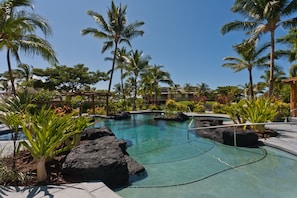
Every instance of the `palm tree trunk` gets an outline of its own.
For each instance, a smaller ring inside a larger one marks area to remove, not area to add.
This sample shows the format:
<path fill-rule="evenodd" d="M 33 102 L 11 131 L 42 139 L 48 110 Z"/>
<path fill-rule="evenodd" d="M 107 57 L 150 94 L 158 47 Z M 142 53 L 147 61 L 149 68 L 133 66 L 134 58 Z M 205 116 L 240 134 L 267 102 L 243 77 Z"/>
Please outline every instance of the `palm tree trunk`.
<path fill-rule="evenodd" d="M 275 33 L 273 29 L 270 33 L 271 33 L 271 42 L 270 59 L 270 70 L 269 87 L 269 91 L 268 95 L 271 96 L 273 95 L 274 83 L 274 52 L 275 46 L 274 37 L 274 33 Z"/>
<path fill-rule="evenodd" d="M 135 76 L 134 83 L 134 90 L 133 105 L 133 111 L 136 111 L 136 104 L 137 90 L 137 79 Z"/>
<path fill-rule="evenodd" d="M 112 68 L 111 71 L 109 84 L 108 89 L 108 94 L 106 98 L 106 115 L 109 115 L 109 96 L 111 91 L 111 87 L 113 76 L 114 69 L 116 60 L 116 54 L 118 46 L 118 42 L 115 42 L 115 47 L 113 60 L 112 64 Z"/>
<path fill-rule="evenodd" d="M 123 79 L 124 79 L 123 74 L 123 69 L 121 69 L 121 87 L 122 91 L 121 89 L 123 96 L 123 98 L 124 102 L 126 97 L 125 96 L 124 86 Z"/>
<path fill-rule="evenodd" d="M 251 99 L 254 99 L 254 94 L 253 83 L 252 74 L 252 70 L 250 69 L 248 70 L 249 74 L 249 77 L 250 87 Z"/>
<path fill-rule="evenodd" d="M 14 80 L 11 66 L 10 57 L 10 50 L 7 50 L 7 56 L 8 70 L 10 78 L 12 88 L 12 92 L 15 96 L 16 94 L 16 90 L 14 84 Z"/>
<path fill-rule="evenodd" d="M 47 173 L 45 164 L 46 160 L 45 156 L 44 158 L 43 156 L 42 158 L 38 160 L 37 165 L 37 180 L 38 182 L 42 182 L 46 180 L 47 178 Z"/>

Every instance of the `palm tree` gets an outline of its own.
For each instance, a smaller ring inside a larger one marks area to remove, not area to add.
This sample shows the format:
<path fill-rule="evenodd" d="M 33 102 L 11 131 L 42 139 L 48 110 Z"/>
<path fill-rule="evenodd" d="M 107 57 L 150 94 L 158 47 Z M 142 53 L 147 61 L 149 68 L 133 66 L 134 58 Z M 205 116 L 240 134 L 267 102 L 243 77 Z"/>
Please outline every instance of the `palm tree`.
<path fill-rule="evenodd" d="M 263 51 L 264 51 L 270 46 L 269 44 L 265 44 L 259 48 L 257 50 L 256 46 L 256 42 L 252 42 L 244 41 L 243 43 L 239 44 L 233 46 L 233 49 L 239 54 L 240 58 L 236 57 L 226 57 L 222 60 L 226 61 L 230 61 L 221 65 L 224 67 L 229 67 L 235 71 L 235 72 L 239 72 L 245 69 L 247 69 L 249 74 L 249 86 L 250 90 L 251 98 L 254 98 L 254 93 L 252 71 L 253 67 L 259 67 L 257 68 L 263 67 L 263 66 L 265 62 L 269 57 L 265 56 L 261 56 Z"/>
<path fill-rule="evenodd" d="M 287 35 L 284 36 L 278 39 L 277 40 L 278 43 L 287 44 L 289 47 L 289 49 L 285 50 L 280 50 L 276 51 L 276 55 L 282 57 L 287 57 L 290 63 L 291 62 L 297 62 L 297 29 L 293 28 L 292 28 Z M 295 63 L 296 64 L 292 64 L 289 69 L 289 73 L 290 77 L 296 77 L 297 75 L 297 64 Z"/>
<path fill-rule="evenodd" d="M 29 86 L 33 83 L 32 78 L 33 80 L 33 74 L 32 72 L 33 66 L 29 66 L 28 64 L 19 64 L 18 67 L 17 72 L 18 78 L 22 81 L 21 83 L 24 87 L 28 87 Z"/>
<path fill-rule="evenodd" d="M 8 79 L 3 76 L 5 75 L 1 74 L 0 77 L 0 90 L 7 91 L 9 90 Z"/>
<path fill-rule="evenodd" d="M 114 69 L 119 69 L 120 71 L 120 78 L 121 82 L 119 86 L 117 88 L 120 93 L 122 93 L 123 100 L 125 100 L 125 96 L 124 91 L 125 93 L 124 86 L 124 82 L 123 82 L 125 77 L 124 76 L 124 70 L 126 69 L 128 62 L 128 53 L 125 46 L 120 49 L 119 48 L 116 54 L 116 68 Z M 113 58 L 108 57 L 104 59 L 107 60 L 113 60 Z M 109 73 L 111 72 L 110 70 Z"/>
<path fill-rule="evenodd" d="M 242 30 L 247 31 L 248 34 L 252 35 L 250 39 L 253 40 L 260 37 L 263 34 L 269 32 L 270 34 L 270 42 L 271 46 L 270 51 L 270 66 L 269 89 L 269 96 L 273 95 L 274 77 L 275 40 L 275 32 L 278 27 L 282 26 L 284 29 L 292 27 L 296 27 L 297 23 L 297 18 L 289 18 L 287 17 L 293 14 L 297 11 L 297 0 L 239 0 L 235 0 L 233 7 L 231 9 L 232 12 L 241 14 L 243 16 L 248 19 L 245 21 L 236 21 L 225 24 L 221 29 L 222 34 L 225 34 L 231 31 Z M 283 17 L 286 20 L 282 20 Z"/>
<path fill-rule="evenodd" d="M 292 77 L 297 77 L 297 64 L 292 64 L 289 68 L 289 76 Z"/>
<path fill-rule="evenodd" d="M 132 86 L 134 90 L 133 103 L 133 109 L 135 112 L 136 108 L 136 103 L 138 84 L 138 77 L 139 77 L 141 73 L 143 73 L 148 66 L 149 60 L 152 58 L 149 56 L 144 56 L 142 51 L 135 50 L 134 52 L 133 50 L 129 53 L 129 57 L 128 67 L 127 65 L 125 76 L 130 76 L 133 78 L 132 82 Z"/>
<path fill-rule="evenodd" d="M 281 90 L 283 85 L 282 79 L 283 81 L 286 77 L 286 74 L 285 73 L 280 67 L 276 66 L 275 69 L 275 81 L 276 89 L 275 91 L 278 95 Z M 265 81 L 263 83 L 262 81 L 262 86 L 266 84 L 267 85 L 269 84 L 270 70 L 266 70 L 264 75 L 262 75 L 259 77 Z"/>
<path fill-rule="evenodd" d="M 169 73 L 162 70 L 162 68 L 165 66 L 159 65 L 154 65 L 152 66 L 148 66 L 146 70 L 141 75 L 144 80 L 145 84 L 143 86 L 152 88 L 152 89 L 154 93 L 154 104 L 156 105 L 158 104 L 157 99 L 157 97 L 160 93 L 159 83 L 165 83 L 172 86 L 173 82 L 170 77 L 170 75 Z"/>
<path fill-rule="evenodd" d="M 92 28 L 87 28 L 82 30 L 82 35 L 92 34 L 95 38 L 102 39 L 106 40 L 103 45 L 101 52 L 102 53 L 111 48 L 114 47 L 113 59 L 112 64 L 108 89 L 108 92 L 106 100 L 106 113 L 108 116 L 108 99 L 110 94 L 113 75 L 114 70 L 116 61 L 118 48 L 120 43 L 125 43 L 131 46 L 130 39 L 131 39 L 137 36 L 141 36 L 145 33 L 141 30 L 137 29 L 145 23 L 137 21 L 133 23 L 127 25 L 127 21 L 126 12 L 127 6 L 122 7 L 121 4 L 119 7 L 115 6 L 114 1 L 111 1 L 111 7 L 107 10 L 108 21 L 106 21 L 102 15 L 91 10 L 88 11 L 88 15 L 90 15 L 99 25 L 100 29 Z"/>
<path fill-rule="evenodd" d="M 197 86 L 195 95 L 199 97 L 205 97 L 207 98 L 211 92 L 211 90 L 208 84 L 204 83 L 200 83 L 202 84 L 198 84 Z"/>
<path fill-rule="evenodd" d="M 57 59 L 55 53 L 50 44 L 45 40 L 35 34 L 37 30 L 41 31 L 45 36 L 51 35 L 51 29 L 45 19 L 38 15 L 37 14 L 28 12 L 25 8 L 29 7 L 33 8 L 31 0 L 6 0 L 0 4 L 1 9 L 0 13 L 1 17 L 0 22 L 0 50 L 6 47 L 7 51 L 7 56 L 8 70 L 10 75 L 10 79 L 12 88 L 12 92 L 16 95 L 13 75 L 11 67 L 10 54 L 16 57 L 17 62 L 21 63 L 20 58 L 18 53 L 20 49 L 21 50 L 28 54 L 35 55 L 33 54 L 41 55 L 44 59 L 53 63 L 57 63 Z M 24 7 L 24 9 L 16 9 Z"/>

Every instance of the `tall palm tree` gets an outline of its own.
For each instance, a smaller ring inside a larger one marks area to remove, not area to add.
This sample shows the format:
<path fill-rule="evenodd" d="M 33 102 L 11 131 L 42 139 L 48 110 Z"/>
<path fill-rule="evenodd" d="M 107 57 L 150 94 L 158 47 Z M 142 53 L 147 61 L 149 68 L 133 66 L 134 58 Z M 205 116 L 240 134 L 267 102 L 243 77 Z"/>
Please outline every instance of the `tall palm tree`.
<path fill-rule="evenodd" d="M 33 8 L 31 0 L 7 0 L 0 3 L 1 10 L 0 11 L 1 18 L 0 21 L 0 50 L 6 47 L 7 51 L 7 57 L 8 69 L 10 76 L 12 91 L 15 95 L 16 93 L 12 71 L 10 58 L 10 54 L 16 57 L 17 62 L 21 64 L 20 58 L 18 53 L 21 50 L 28 54 L 35 55 L 33 54 L 41 55 L 44 59 L 54 63 L 58 62 L 55 53 L 48 41 L 36 35 L 35 32 L 38 30 L 42 32 L 46 36 L 51 35 L 51 29 L 46 20 L 39 15 L 29 12 L 28 11 L 27 7 Z"/>
<path fill-rule="evenodd" d="M 124 86 L 124 82 L 123 82 L 125 77 L 124 76 L 124 71 L 126 68 L 129 60 L 128 59 L 128 54 L 127 50 L 125 46 L 124 46 L 116 52 L 116 65 L 115 69 L 119 69 L 120 71 L 120 86 L 116 88 L 122 93 L 123 100 L 125 100 L 125 96 L 124 91 L 125 93 Z M 107 60 L 113 60 L 113 58 L 108 57 L 104 59 Z M 107 72 L 110 73 L 111 71 Z"/>
<path fill-rule="evenodd" d="M 29 66 L 28 64 L 19 64 L 18 67 L 18 69 L 16 70 L 18 74 L 18 78 L 22 81 L 21 83 L 24 87 L 28 87 L 29 86 L 33 83 L 32 78 L 33 80 L 33 74 L 32 72 L 33 66 Z"/>
<path fill-rule="evenodd" d="M 211 89 L 208 84 L 202 82 L 201 84 L 198 84 L 196 90 L 197 88 L 196 92 L 197 92 L 196 94 L 200 97 L 204 96 L 206 97 L 211 93 Z"/>
<path fill-rule="evenodd" d="M 90 15 L 98 24 L 100 29 L 92 28 L 87 28 L 82 30 L 82 35 L 92 34 L 96 38 L 105 40 L 101 52 L 102 53 L 111 48 L 114 47 L 113 59 L 112 64 L 108 89 L 108 92 L 106 100 L 106 113 L 108 116 L 108 100 L 110 93 L 113 76 L 116 60 L 118 48 L 120 43 L 125 43 L 131 46 L 130 39 L 138 36 L 142 36 L 144 33 L 144 31 L 137 29 L 145 23 L 137 21 L 131 24 L 127 24 L 127 20 L 126 13 L 127 6 L 122 7 L 121 4 L 117 7 L 112 0 L 111 5 L 107 12 L 108 20 L 107 22 L 102 15 L 91 10 L 88 11 L 88 15 Z"/>
<path fill-rule="evenodd" d="M 236 51 L 240 57 L 226 57 L 222 60 L 226 61 L 230 61 L 221 65 L 224 67 L 229 67 L 235 71 L 235 72 L 239 72 L 245 69 L 247 69 L 249 74 L 249 86 L 250 90 L 251 98 L 254 98 L 254 93 L 253 82 L 252 71 L 253 67 L 255 67 L 262 68 L 266 60 L 270 58 L 266 56 L 261 56 L 264 51 L 271 45 L 269 44 L 265 44 L 259 48 L 256 48 L 256 42 L 254 41 L 251 42 L 245 41 L 243 43 L 239 44 L 233 46 L 234 51 Z"/>
<path fill-rule="evenodd" d="M 159 65 L 154 65 L 152 66 L 148 66 L 146 70 L 141 74 L 142 78 L 146 84 L 145 86 L 151 87 L 154 93 L 154 104 L 156 105 L 158 104 L 157 99 L 157 97 L 160 93 L 159 83 L 165 83 L 172 86 L 173 82 L 170 77 L 170 74 L 167 72 L 162 70 L 162 68 L 165 66 Z"/>
<path fill-rule="evenodd" d="M 127 65 L 125 76 L 131 76 L 133 80 L 132 82 L 132 86 L 134 90 L 133 103 L 133 110 L 136 110 L 136 103 L 138 84 L 138 77 L 139 77 L 141 73 L 143 73 L 148 66 L 149 64 L 149 60 L 152 58 L 149 56 L 144 56 L 143 52 L 141 51 L 136 50 L 134 51 L 132 50 L 129 54 L 129 58 L 128 67 Z"/>
<path fill-rule="evenodd" d="M 275 80 L 276 88 L 275 92 L 278 93 L 279 93 L 280 89 L 278 88 L 282 87 L 283 82 L 281 81 L 284 80 L 286 77 L 286 75 L 284 71 L 278 66 L 276 66 L 275 69 Z M 265 85 L 269 85 L 270 70 L 266 70 L 264 74 L 259 77 L 265 81 L 259 84 L 263 85 L 261 86 Z"/>
<path fill-rule="evenodd" d="M 287 44 L 289 47 L 289 49 L 285 50 L 280 50 L 276 51 L 276 55 L 281 57 L 285 57 L 289 59 L 287 60 L 290 62 L 297 62 L 297 29 L 293 28 L 292 28 L 287 35 L 284 36 L 278 39 L 277 40 L 278 43 Z M 292 77 L 296 77 L 297 75 L 297 64 L 295 63 L 296 64 L 292 64 L 289 69 L 289 76 Z"/>
<path fill-rule="evenodd" d="M 297 0 L 235 0 L 233 7 L 231 9 L 232 12 L 240 14 L 248 20 L 244 21 L 236 21 L 225 24 L 221 29 L 222 34 L 225 34 L 231 31 L 242 30 L 247 31 L 247 33 L 251 35 L 251 40 L 258 38 L 265 33 L 270 33 L 270 41 L 271 45 L 270 52 L 270 66 L 269 89 L 269 96 L 273 95 L 274 77 L 275 41 L 275 32 L 277 28 L 281 26 L 285 29 L 297 26 L 297 18 L 289 18 L 287 17 L 293 14 L 297 11 Z"/>

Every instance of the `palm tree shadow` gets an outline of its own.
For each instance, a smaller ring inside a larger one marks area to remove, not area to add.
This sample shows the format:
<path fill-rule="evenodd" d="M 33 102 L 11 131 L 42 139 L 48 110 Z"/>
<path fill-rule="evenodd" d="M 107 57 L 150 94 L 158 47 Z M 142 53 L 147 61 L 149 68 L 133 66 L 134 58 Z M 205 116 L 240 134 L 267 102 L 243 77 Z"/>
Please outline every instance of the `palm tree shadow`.
<path fill-rule="evenodd" d="M 0 186 L 0 197 L 8 196 L 8 194 L 6 193 L 11 192 L 13 191 L 12 187 Z"/>
<path fill-rule="evenodd" d="M 21 193 L 25 197 L 30 198 L 32 197 L 36 197 L 37 195 L 46 197 L 53 198 L 56 192 L 64 190 L 68 188 L 75 188 L 79 190 L 83 190 L 82 188 L 74 186 L 64 185 L 50 185 L 48 186 L 42 186 L 24 187 L 16 187 L 10 186 L 6 187 L 4 186 L 0 186 L 0 197 L 4 197 L 9 196 L 9 194 Z"/>
<path fill-rule="evenodd" d="M 39 194 L 43 193 L 43 196 L 50 197 L 48 198 L 52 198 L 55 196 L 49 192 L 49 189 L 51 189 L 55 187 L 43 186 L 37 186 L 35 187 L 30 187 L 32 188 L 26 187 L 22 190 L 20 191 L 27 192 L 28 190 L 28 194 L 26 193 L 27 195 L 26 196 L 27 198 L 32 197 L 34 197 Z"/>

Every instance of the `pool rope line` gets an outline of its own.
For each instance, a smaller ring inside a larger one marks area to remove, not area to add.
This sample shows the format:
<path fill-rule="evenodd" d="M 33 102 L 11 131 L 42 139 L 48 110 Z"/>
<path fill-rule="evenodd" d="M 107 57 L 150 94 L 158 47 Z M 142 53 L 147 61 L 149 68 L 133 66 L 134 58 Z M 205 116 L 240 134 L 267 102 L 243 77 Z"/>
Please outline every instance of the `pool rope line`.
<path fill-rule="evenodd" d="M 270 153 L 268 155 L 274 156 L 288 160 L 296 161 L 297 163 L 297 159 L 295 159 L 288 157 L 283 156 L 278 154 Z M 281 150 L 282 151 L 286 153 L 288 153 L 287 151 Z M 291 155 L 296 156 L 295 154 L 289 153 Z M 271 148 L 273 148 L 272 146 Z"/>
<path fill-rule="evenodd" d="M 263 152 L 264 155 L 260 158 L 254 161 L 250 161 L 250 162 L 234 166 L 222 170 L 206 176 L 198 179 L 187 182 L 182 183 L 178 184 L 165 185 L 151 186 L 132 186 L 132 185 L 127 188 L 130 188 L 140 189 L 143 188 L 168 188 L 182 186 L 191 184 L 199 182 L 207 179 L 211 177 L 215 176 L 224 172 L 246 166 L 256 163 L 260 161 L 261 161 L 266 158 L 268 154 L 265 148 L 260 147 L 260 148 Z"/>

